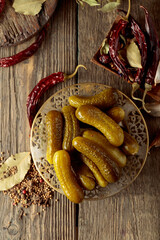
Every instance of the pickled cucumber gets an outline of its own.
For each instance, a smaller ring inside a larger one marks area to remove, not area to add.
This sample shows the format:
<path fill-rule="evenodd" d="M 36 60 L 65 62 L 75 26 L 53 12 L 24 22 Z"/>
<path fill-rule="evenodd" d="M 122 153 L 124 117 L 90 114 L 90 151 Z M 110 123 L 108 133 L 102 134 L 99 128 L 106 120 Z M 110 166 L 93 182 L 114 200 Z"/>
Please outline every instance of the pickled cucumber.
<path fill-rule="evenodd" d="M 94 189 L 96 184 L 94 179 L 88 177 L 84 175 L 81 175 L 80 173 L 79 178 L 84 189 L 85 188 L 86 190 L 90 190 L 90 191 Z"/>
<path fill-rule="evenodd" d="M 53 157 L 55 152 L 62 149 L 62 143 L 63 125 L 63 121 L 61 113 L 58 111 L 55 110 L 48 112 L 45 119 L 46 121 L 47 140 L 47 148 L 46 157 L 47 161 L 51 164 L 53 163 Z"/>
<path fill-rule="evenodd" d="M 123 120 L 125 116 L 125 112 L 121 107 L 117 106 L 118 107 L 114 107 L 110 109 L 107 111 L 107 115 L 110 117 L 117 123 L 121 122 Z"/>
<path fill-rule="evenodd" d="M 126 161 L 127 159 L 124 153 L 118 148 L 110 144 L 108 140 L 100 133 L 93 130 L 87 130 L 85 131 L 84 131 L 82 136 L 93 141 L 103 147 L 106 152 L 110 158 L 116 162 L 120 167 L 124 167 L 126 165 Z"/>
<path fill-rule="evenodd" d="M 77 137 L 75 138 L 74 138 L 72 143 L 75 148 L 81 153 L 88 157 L 88 158 L 94 162 L 107 182 L 115 182 L 118 178 L 115 170 L 112 165 L 113 165 L 113 163 L 106 153 L 102 147 L 93 141 L 83 137 Z M 116 165 L 115 163 L 114 166 Z"/>
<path fill-rule="evenodd" d="M 76 116 L 79 120 L 96 128 L 100 131 L 101 131 L 111 144 L 115 146 L 121 146 L 124 140 L 124 135 L 123 131 L 119 125 L 113 120 L 99 109 L 96 107 L 92 105 L 81 105 L 76 111 Z"/>
<path fill-rule="evenodd" d="M 72 141 L 75 137 L 79 135 L 80 131 L 79 124 L 79 122 L 75 115 L 75 108 L 74 108 L 71 106 L 66 106 L 62 108 L 62 110 L 65 120 L 64 136 L 63 140 L 62 147 L 64 150 L 71 151 L 73 150 Z"/>
<path fill-rule="evenodd" d="M 95 179 L 91 171 L 86 164 L 82 163 L 80 163 L 82 164 L 75 167 L 74 166 L 74 170 L 76 174 L 77 175 L 80 182 L 83 187 L 88 190 L 93 190 L 95 187 Z"/>
<path fill-rule="evenodd" d="M 97 94 L 93 96 L 85 97 L 87 96 L 80 96 L 74 95 L 76 96 L 71 96 L 69 97 L 69 101 L 70 105 L 76 108 L 80 107 L 82 105 L 90 104 L 98 107 L 104 109 L 110 107 L 114 105 L 116 101 L 114 93 L 115 93 L 115 89 L 111 88 L 108 88 L 106 89 L 98 94 Z"/>
<path fill-rule="evenodd" d="M 64 193 L 69 200 L 75 203 L 79 203 L 84 199 L 84 195 L 83 190 L 79 185 L 73 172 L 71 168 L 71 162 L 70 157 L 67 151 L 63 150 L 62 150 L 55 152 L 53 159 L 54 169 L 57 177 L 59 181 Z"/>
<path fill-rule="evenodd" d="M 97 167 L 94 162 L 87 157 L 85 155 L 81 154 L 81 158 L 82 160 L 88 167 L 92 172 L 94 176 L 97 181 L 98 185 L 102 187 L 106 187 L 108 183 L 104 178 L 101 173 Z"/>
<path fill-rule="evenodd" d="M 136 139 L 126 132 L 124 130 L 124 142 L 122 146 L 122 148 L 123 152 L 127 155 L 134 155 L 138 153 L 139 149 L 139 145 L 136 140 Z"/>

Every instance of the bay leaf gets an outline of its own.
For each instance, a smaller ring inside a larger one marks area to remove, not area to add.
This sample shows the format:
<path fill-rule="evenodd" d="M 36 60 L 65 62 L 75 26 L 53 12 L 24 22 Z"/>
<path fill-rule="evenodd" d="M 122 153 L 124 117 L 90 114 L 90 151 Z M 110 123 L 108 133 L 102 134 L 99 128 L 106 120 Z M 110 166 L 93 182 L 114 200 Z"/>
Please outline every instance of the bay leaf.
<path fill-rule="evenodd" d="M 96 6 L 101 5 L 95 0 L 82 0 L 82 2 L 84 2 L 91 6 Z"/>
<path fill-rule="evenodd" d="M 31 162 L 31 157 L 30 152 L 23 152 L 13 155 L 11 155 L 4 163 L 0 168 L 0 191 L 2 191 L 7 190 L 20 183 L 24 178 L 30 168 Z M 4 177 L 9 170 L 14 167 L 16 167 L 17 170 L 15 174 L 12 174 L 7 177 Z"/>
<path fill-rule="evenodd" d="M 131 67 L 138 68 L 142 68 L 141 61 L 141 55 L 138 47 L 134 41 L 130 41 L 132 42 L 128 45 L 127 50 L 127 59 Z"/>
<path fill-rule="evenodd" d="M 83 7 L 83 3 L 82 0 L 77 0 L 75 1 Z"/>
<path fill-rule="evenodd" d="M 100 50 L 100 54 L 103 55 L 104 54 L 108 54 L 109 52 L 109 45 L 108 40 L 109 39 L 105 38 L 102 43 Z"/>
<path fill-rule="evenodd" d="M 14 8 L 16 12 L 21 13 L 25 15 L 31 15 L 33 16 L 39 13 L 41 9 L 42 5 L 46 0 L 14 0 L 13 7 Z"/>
<path fill-rule="evenodd" d="M 97 10 L 104 12 L 102 13 L 110 12 L 116 9 L 120 4 L 119 2 L 110 2 L 106 4 L 101 8 Z"/>

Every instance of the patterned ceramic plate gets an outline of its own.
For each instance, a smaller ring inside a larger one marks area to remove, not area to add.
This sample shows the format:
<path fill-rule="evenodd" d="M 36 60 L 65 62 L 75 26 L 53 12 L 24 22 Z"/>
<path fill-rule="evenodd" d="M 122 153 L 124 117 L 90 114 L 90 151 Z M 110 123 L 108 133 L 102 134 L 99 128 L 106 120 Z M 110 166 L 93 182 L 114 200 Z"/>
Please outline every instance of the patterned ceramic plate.
<path fill-rule="evenodd" d="M 72 95 L 84 95 L 89 96 L 94 95 L 100 92 L 109 87 L 110 86 L 94 83 L 86 83 L 82 84 L 77 84 L 70 87 L 65 88 L 61 90 L 56 93 L 45 102 L 38 112 L 35 118 L 32 126 L 31 135 L 31 139 L 30 143 L 33 160 L 37 169 L 44 180 L 52 187 L 59 192 L 63 193 L 59 183 L 56 177 L 53 166 L 48 163 L 46 159 L 46 153 L 47 139 L 45 121 L 45 115 L 51 110 L 55 109 L 61 111 L 62 106 L 68 105 L 68 97 Z M 147 158 L 149 140 L 147 127 L 144 119 L 141 113 L 135 104 L 125 95 L 121 92 L 117 90 L 116 96 L 117 98 L 117 105 L 121 106 L 125 111 L 125 122 L 129 132 L 136 139 L 140 146 L 139 151 L 137 155 L 128 157 L 127 165 L 122 169 L 121 177 L 116 183 L 108 184 L 106 188 L 102 188 L 98 186 L 94 190 L 90 191 L 85 191 L 85 199 L 93 200 L 105 198 L 113 195 L 119 192 L 130 184 L 134 181 L 141 171 Z"/>

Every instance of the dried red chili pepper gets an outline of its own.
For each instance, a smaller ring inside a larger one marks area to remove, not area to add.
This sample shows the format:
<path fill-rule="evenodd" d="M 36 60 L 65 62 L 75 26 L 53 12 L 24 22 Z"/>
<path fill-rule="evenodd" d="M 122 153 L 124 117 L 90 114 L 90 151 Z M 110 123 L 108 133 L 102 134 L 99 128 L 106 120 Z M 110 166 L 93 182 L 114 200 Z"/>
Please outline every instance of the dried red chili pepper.
<path fill-rule="evenodd" d="M 149 37 L 150 49 L 150 55 L 148 59 L 149 63 L 148 65 L 149 65 L 145 79 L 145 90 L 143 96 L 142 102 L 143 104 L 143 108 L 148 112 L 149 112 L 145 107 L 145 97 L 147 93 L 147 92 L 151 90 L 154 83 L 154 81 L 160 58 L 159 51 L 159 40 L 155 26 L 151 17 L 146 9 L 142 6 L 141 7 L 145 13 L 145 28 L 147 33 Z"/>
<path fill-rule="evenodd" d="M 5 4 L 5 0 L 0 0 L 0 14 L 3 12 Z"/>
<path fill-rule="evenodd" d="M 110 61 L 111 60 L 109 55 L 104 54 L 99 57 L 99 61 L 103 64 L 108 64 Z"/>
<path fill-rule="evenodd" d="M 147 61 L 147 44 L 145 35 L 139 25 L 134 18 L 130 15 L 129 16 L 129 20 L 131 31 L 131 32 L 136 40 L 137 43 L 141 53 L 141 60 L 142 68 L 137 70 L 137 72 L 133 80 L 132 86 L 132 90 L 131 95 L 134 100 L 137 100 L 142 101 L 142 99 L 138 98 L 137 99 L 134 95 L 135 91 L 139 89 L 143 79 L 145 73 L 145 69 Z M 120 12 L 122 12 L 126 14 L 126 11 L 122 10 L 117 10 Z"/>
<path fill-rule="evenodd" d="M 45 37 L 46 33 L 46 32 L 48 25 L 46 25 L 42 30 L 34 43 L 29 46 L 28 48 L 12 56 L 3 58 L 0 58 L 0 67 L 9 67 L 14 65 L 25 60 L 30 57 L 38 50 L 42 43 Z"/>
<path fill-rule="evenodd" d="M 141 8 L 143 8 L 145 12 L 145 26 L 148 37 L 148 42 L 145 40 L 147 40 L 143 32 L 132 16 L 130 15 L 129 19 L 131 23 L 131 27 L 134 35 L 138 43 L 138 45 L 141 51 L 142 63 L 143 68 L 138 70 L 136 78 L 138 75 L 139 75 L 139 80 L 138 81 L 138 77 L 137 80 L 136 79 L 132 85 L 132 97 L 133 99 L 142 101 L 143 107 L 146 112 L 150 112 L 145 108 L 145 97 L 147 93 L 147 92 L 151 90 L 153 85 L 160 58 L 159 53 L 159 41 L 158 37 L 153 21 L 148 12 L 142 5 Z M 144 94 L 142 99 L 136 98 L 134 96 L 134 92 L 140 87 L 141 81 L 142 81 L 145 76 L 145 89 Z M 144 77 L 145 73 L 145 68 L 147 68 L 147 73 Z M 118 10 L 125 13 L 127 13 L 126 12 L 122 10 Z M 134 29 L 136 29 L 136 33 L 135 31 Z M 147 53 L 148 51 L 148 55 L 147 57 Z M 139 74 L 141 73 L 141 77 Z"/>
<path fill-rule="evenodd" d="M 37 105 L 39 100 L 42 96 L 47 90 L 55 85 L 60 82 L 62 82 L 73 77 L 77 72 L 79 67 L 82 67 L 86 69 L 86 67 L 82 65 L 78 65 L 75 70 L 73 74 L 69 75 L 66 75 L 66 74 L 62 72 L 54 73 L 47 77 L 39 81 L 40 82 L 36 85 L 28 96 L 27 101 L 27 113 L 30 126 L 31 128 L 32 124 L 32 123 L 37 111 Z"/>
<path fill-rule="evenodd" d="M 110 32 L 109 37 L 109 54 L 114 64 L 118 69 L 120 73 L 122 73 L 125 78 L 127 79 L 128 77 L 128 71 L 126 67 L 125 68 L 125 63 L 121 60 L 120 60 L 118 52 L 119 41 L 121 32 L 124 32 L 128 24 L 128 18 L 130 13 L 131 5 L 131 1 L 129 0 L 128 12 L 127 12 L 126 16 L 122 18 L 121 16 L 120 20 L 116 23 L 114 24 Z"/>
<path fill-rule="evenodd" d="M 140 87 L 143 77 L 144 77 L 145 69 L 147 61 L 147 44 L 145 36 L 143 32 L 138 24 L 131 15 L 129 18 L 129 20 L 131 24 L 131 29 L 133 34 L 135 38 L 141 53 L 141 60 L 142 68 L 137 70 L 137 73 L 134 79 L 134 83 L 132 85 L 132 92 L 131 94 L 133 99 L 142 101 L 141 99 L 134 97 L 134 92 Z"/>
<path fill-rule="evenodd" d="M 111 30 L 109 38 L 109 54 L 114 64 L 123 75 L 126 79 L 127 77 L 127 73 L 128 71 L 124 64 L 120 59 L 118 55 L 118 50 L 120 35 L 121 31 L 125 29 L 128 23 L 128 21 L 121 18 L 118 22 L 114 24 Z"/>

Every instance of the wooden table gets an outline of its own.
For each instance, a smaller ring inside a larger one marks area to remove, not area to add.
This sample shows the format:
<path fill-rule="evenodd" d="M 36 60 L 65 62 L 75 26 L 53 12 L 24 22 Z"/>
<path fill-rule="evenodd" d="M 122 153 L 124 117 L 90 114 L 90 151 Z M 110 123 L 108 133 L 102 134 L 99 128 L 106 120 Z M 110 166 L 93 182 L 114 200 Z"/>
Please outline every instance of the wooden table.
<path fill-rule="evenodd" d="M 160 240 L 160 195 L 160 163 L 159 159 L 160 149 L 153 149 L 149 155 L 143 170 L 135 182 L 125 190 L 113 197 L 104 200 L 91 202 L 86 201 L 77 206 L 56 192 L 49 208 L 38 216 L 34 214 L 37 210 L 42 211 L 42 207 L 33 206 L 26 210 L 27 216 L 19 220 L 19 207 L 13 207 L 9 198 L 0 193 L 0 240 L 34 240 L 85 240 Z M 87 73 L 82 68 L 73 80 L 58 85 L 48 92 L 45 99 L 59 89 L 74 83 L 91 82 L 103 83 L 117 88 L 121 90 L 130 97 L 131 86 L 121 79 L 94 65 L 90 60 L 101 43 L 114 20 L 116 13 L 103 14 L 99 12 L 94 8 L 87 6 L 83 9 L 76 4 L 74 0 L 60 0 L 56 12 L 51 20 L 51 24 L 48 35 L 40 50 L 31 58 L 13 67 L 4 69 L 0 68 L 0 74 L 1 78 L 0 83 L 0 124 L 1 128 L 0 135 L 0 143 L 1 151 L 5 151 L 9 150 L 12 154 L 23 151 L 29 151 L 29 127 L 26 112 L 26 99 L 28 94 L 38 81 L 44 77 L 54 72 L 61 70 L 68 73 L 72 72 L 78 63 L 86 65 L 88 69 Z M 143 0 L 138 1 L 132 1 L 132 14 L 137 20 L 142 22 L 144 17 L 138 5 L 142 4 L 149 10 L 155 21 L 156 28 L 160 30 L 160 22 L 159 17 L 160 7 L 159 0 Z M 157 131 L 160 121 L 158 118 L 152 118 L 145 114 L 144 116 L 148 125 L 150 136 L 150 140 L 152 140 Z M 29 42 L 19 46 L 0 49 L 0 53 L 1 57 L 12 55 L 28 46 Z M 122 5 L 123 9 L 127 9 L 127 0 L 124 0 Z M 8 228 L 7 227 L 8 222 L 12 222 Z"/>

